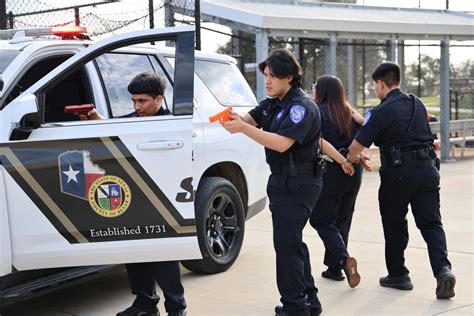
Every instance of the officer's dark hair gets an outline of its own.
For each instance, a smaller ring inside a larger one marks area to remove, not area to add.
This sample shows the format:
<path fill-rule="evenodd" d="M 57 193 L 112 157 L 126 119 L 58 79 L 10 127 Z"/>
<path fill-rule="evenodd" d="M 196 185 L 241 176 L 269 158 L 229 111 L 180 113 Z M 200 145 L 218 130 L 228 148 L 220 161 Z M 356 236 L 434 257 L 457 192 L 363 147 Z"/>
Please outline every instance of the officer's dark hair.
<path fill-rule="evenodd" d="M 296 58 L 293 53 L 286 49 L 276 49 L 271 52 L 267 58 L 258 65 L 259 70 L 263 73 L 267 66 L 274 76 L 280 79 L 286 78 L 288 76 L 294 77 L 290 83 L 292 87 L 300 87 L 302 79 L 302 69 Z"/>
<path fill-rule="evenodd" d="M 372 79 L 375 81 L 379 80 L 383 81 L 388 88 L 395 86 L 400 84 L 400 66 L 393 62 L 385 62 L 378 65 L 375 69 L 372 74 Z"/>
<path fill-rule="evenodd" d="M 150 95 L 154 99 L 160 95 L 164 95 L 165 85 L 165 81 L 153 72 L 144 72 L 135 76 L 132 80 L 128 85 L 127 89 L 130 94 L 146 94 Z"/>
<path fill-rule="evenodd" d="M 318 78 L 315 85 L 316 95 L 315 103 L 319 106 L 325 104 L 328 106 L 330 118 L 336 125 L 340 134 L 344 136 L 349 140 L 352 136 L 352 123 L 351 106 L 347 100 L 342 82 L 339 78 L 329 75 L 325 75 Z"/>

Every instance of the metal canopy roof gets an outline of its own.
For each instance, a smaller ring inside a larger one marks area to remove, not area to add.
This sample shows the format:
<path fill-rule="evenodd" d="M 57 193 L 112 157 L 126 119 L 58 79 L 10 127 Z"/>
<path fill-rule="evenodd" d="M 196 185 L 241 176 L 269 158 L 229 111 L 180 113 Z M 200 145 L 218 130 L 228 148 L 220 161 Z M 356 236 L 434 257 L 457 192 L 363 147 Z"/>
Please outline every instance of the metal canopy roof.
<path fill-rule="evenodd" d="M 289 36 L 309 38 L 327 38 L 335 35 L 339 38 L 362 39 L 415 39 L 438 40 L 474 40 L 474 15 L 457 11 L 421 9 L 375 7 L 350 4 L 339 4 L 317 3 L 309 1 L 290 1 L 278 0 L 274 1 L 256 0 L 202 0 L 201 5 L 201 13 L 204 20 L 218 23 L 236 29 L 248 32 L 256 33 L 258 29 L 266 29 L 269 36 Z"/>

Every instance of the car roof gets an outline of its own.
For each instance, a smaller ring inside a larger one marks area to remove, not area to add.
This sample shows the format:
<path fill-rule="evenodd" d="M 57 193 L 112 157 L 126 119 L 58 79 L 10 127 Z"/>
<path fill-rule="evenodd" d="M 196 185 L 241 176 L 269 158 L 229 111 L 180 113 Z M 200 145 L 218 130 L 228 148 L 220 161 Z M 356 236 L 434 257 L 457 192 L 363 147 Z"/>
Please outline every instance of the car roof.
<path fill-rule="evenodd" d="M 94 43 L 96 41 L 88 40 L 66 40 L 46 38 L 37 38 L 31 39 L 31 38 L 18 42 L 12 42 L 12 40 L 0 40 L 0 50 L 19 51 L 24 51 L 27 47 L 33 49 L 33 50 L 56 46 L 81 48 Z M 165 55 L 170 56 L 174 55 L 175 48 L 171 47 L 167 47 L 158 45 L 144 44 L 140 44 L 121 49 L 118 51 L 131 50 L 138 52 L 143 49 L 149 52 L 153 51 L 157 51 Z M 211 60 L 229 63 L 236 63 L 235 59 L 229 56 L 222 54 L 198 51 L 195 51 L 195 55 L 196 59 Z"/>

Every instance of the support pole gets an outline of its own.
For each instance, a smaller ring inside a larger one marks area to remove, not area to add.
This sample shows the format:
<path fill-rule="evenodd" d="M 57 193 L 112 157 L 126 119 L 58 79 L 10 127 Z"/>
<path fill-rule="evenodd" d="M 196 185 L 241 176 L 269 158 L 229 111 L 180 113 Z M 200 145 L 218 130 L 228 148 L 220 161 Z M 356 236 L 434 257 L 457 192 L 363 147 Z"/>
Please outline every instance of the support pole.
<path fill-rule="evenodd" d="M 232 30 L 231 45 L 231 56 L 232 56 L 237 59 L 239 68 L 243 75 L 245 71 L 243 57 L 242 32 L 237 30 Z"/>
<path fill-rule="evenodd" d="M 7 27 L 7 21 L 6 4 L 6 0 L 0 0 L 0 29 L 6 29 Z"/>
<path fill-rule="evenodd" d="M 404 41 L 400 41 L 399 43 L 398 50 L 398 63 L 400 66 L 401 71 L 400 76 L 400 85 L 401 89 L 405 91 L 407 87 L 405 72 L 406 72 L 405 59 L 405 48 Z"/>
<path fill-rule="evenodd" d="M 165 21 L 165 27 L 171 27 L 175 26 L 174 21 L 174 12 L 172 4 L 172 0 L 165 0 L 164 6 L 165 12 L 164 17 Z"/>
<path fill-rule="evenodd" d="M 348 81 L 347 88 L 348 99 L 351 104 L 355 105 L 356 102 L 354 92 L 354 56 L 353 41 L 354 40 L 350 39 L 347 42 L 347 59 L 348 57 L 347 64 L 347 77 Z"/>
<path fill-rule="evenodd" d="M 195 23 L 196 41 L 196 50 L 201 50 L 201 15 L 200 4 L 200 0 L 195 0 L 195 11 L 194 9 L 195 17 Z"/>
<path fill-rule="evenodd" d="M 366 103 L 366 96 L 365 92 L 366 79 L 365 74 L 366 76 L 366 49 L 365 40 L 362 40 L 362 79 L 362 103 L 364 107 Z"/>
<path fill-rule="evenodd" d="M 301 49 L 302 39 L 300 38 L 294 38 L 293 41 L 293 52 L 299 63 L 301 64 L 302 59 L 301 58 Z"/>
<path fill-rule="evenodd" d="M 9 11 L 8 16 L 9 25 L 8 26 L 9 29 L 13 29 L 14 27 L 14 16 L 12 11 Z"/>
<path fill-rule="evenodd" d="M 449 124 L 450 110 L 450 97 L 449 88 L 450 84 L 449 51 L 449 40 L 441 40 L 440 69 L 440 122 L 441 144 L 441 161 L 445 162 L 451 160 L 450 153 L 450 128 Z"/>
<path fill-rule="evenodd" d="M 396 54 L 397 40 L 393 38 L 391 38 L 391 39 L 387 41 L 387 60 L 390 61 L 395 62 L 396 60 Z"/>
<path fill-rule="evenodd" d="M 329 47 L 327 52 L 326 53 L 326 74 L 332 75 L 335 76 L 337 75 L 337 41 L 336 36 L 333 32 L 329 40 Z"/>
<path fill-rule="evenodd" d="M 269 47 L 268 32 L 266 29 L 258 29 L 256 33 L 256 65 L 263 61 L 267 56 Z M 257 91 L 256 93 L 257 101 L 260 101 L 266 98 L 267 94 L 264 88 L 264 77 L 256 66 L 256 83 Z"/>
<path fill-rule="evenodd" d="M 74 7 L 75 19 L 75 26 L 80 26 L 80 14 L 79 9 L 77 6 L 75 9 Z"/>
<path fill-rule="evenodd" d="M 149 21 L 150 29 L 153 29 L 154 27 L 154 5 L 153 0 L 149 0 Z"/>

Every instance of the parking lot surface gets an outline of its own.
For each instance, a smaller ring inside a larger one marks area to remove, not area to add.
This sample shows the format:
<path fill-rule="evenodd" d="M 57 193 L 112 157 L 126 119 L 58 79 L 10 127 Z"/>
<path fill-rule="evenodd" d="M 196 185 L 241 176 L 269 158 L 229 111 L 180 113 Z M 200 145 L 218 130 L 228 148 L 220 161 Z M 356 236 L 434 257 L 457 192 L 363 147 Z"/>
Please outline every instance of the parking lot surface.
<path fill-rule="evenodd" d="M 473 232 L 474 158 L 442 164 L 441 177 L 441 203 L 443 220 L 448 242 L 449 258 L 453 265 L 453 271 L 457 276 L 456 295 L 452 300 L 436 300 L 435 295 L 436 282 L 432 274 L 425 244 L 409 212 L 410 241 L 406 254 L 406 261 L 414 287 L 413 291 L 400 291 L 379 286 L 378 278 L 386 275 L 384 259 L 384 242 L 377 201 L 379 178 L 377 171 L 365 173 L 354 216 L 349 245 L 350 254 L 357 258 L 362 281 L 357 288 L 351 290 L 346 282 L 339 282 L 323 279 L 320 275 L 325 268 L 322 263 L 324 248 L 316 232 L 307 224 L 304 233 L 304 238 L 310 250 L 313 273 L 319 290 L 319 297 L 323 306 L 323 315 L 474 315 L 474 236 Z M 247 223 L 244 244 L 238 260 L 229 271 L 216 275 L 196 275 L 182 268 L 182 276 L 186 292 L 189 316 L 223 315 L 228 316 L 249 316 L 274 315 L 274 306 L 280 302 L 275 279 L 275 259 L 272 242 L 272 226 L 268 208 Z M 14 315 L 64 316 L 69 315 L 112 315 L 130 305 L 133 299 L 129 291 L 126 274 L 123 269 L 90 281 L 8 307 L 0 312 L 1 316 Z M 163 301 L 158 305 L 164 316 Z"/>

